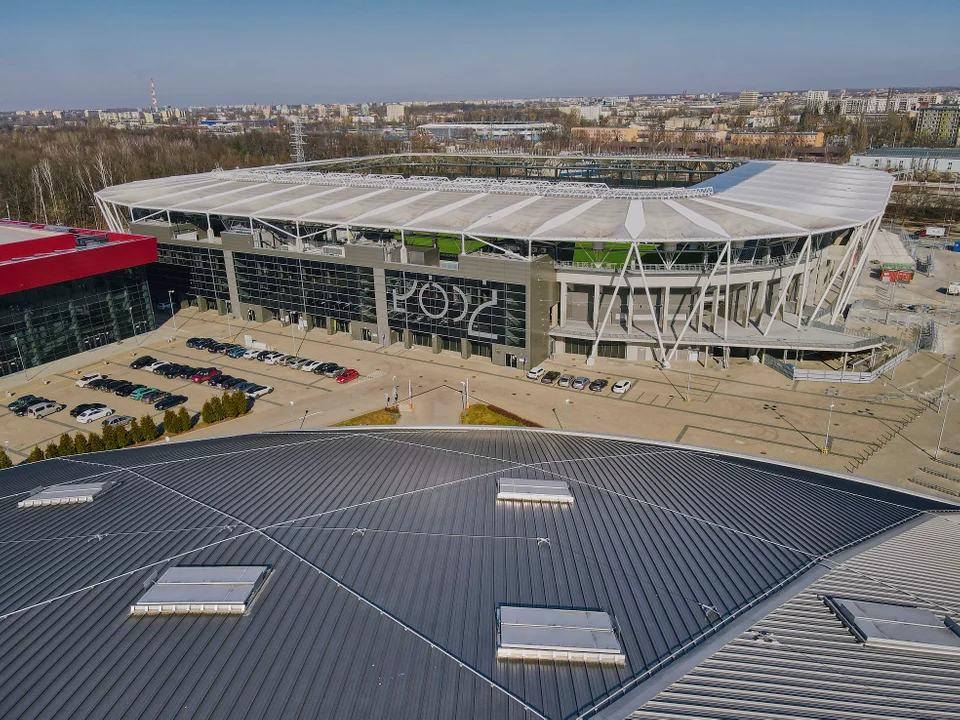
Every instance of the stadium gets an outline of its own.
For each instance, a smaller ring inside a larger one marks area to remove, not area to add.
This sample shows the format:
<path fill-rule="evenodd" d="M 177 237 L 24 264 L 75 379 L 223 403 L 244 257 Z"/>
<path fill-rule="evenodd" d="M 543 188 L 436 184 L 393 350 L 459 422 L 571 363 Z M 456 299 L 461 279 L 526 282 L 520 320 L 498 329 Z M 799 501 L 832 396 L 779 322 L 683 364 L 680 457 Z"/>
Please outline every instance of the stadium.
<path fill-rule="evenodd" d="M 959 718 L 960 710 L 960 583 L 956 571 L 960 529 L 956 504 L 845 475 L 687 446 L 589 434 L 502 428 L 350 428 L 227 437 L 54 459 L 0 472 L 0 716 L 22 718 L 489 718 L 556 720 L 572 718 Z"/>
<path fill-rule="evenodd" d="M 160 257 L 149 278 L 156 294 L 252 321 L 278 320 L 385 345 L 396 343 L 489 358 L 496 364 L 522 368 L 563 353 L 668 363 L 681 352 L 723 357 L 804 351 L 812 355 L 866 352 L 882 346 L 886 340 L 844 328 L 843 314 L 869 254 L 893 184 L 887 173 L 849 166 L 681 157 L 422 154 L 411 153 L 231 170 L 134 182 L 98 191 L 96 200 L 111 229 L 157 237 Z"/>

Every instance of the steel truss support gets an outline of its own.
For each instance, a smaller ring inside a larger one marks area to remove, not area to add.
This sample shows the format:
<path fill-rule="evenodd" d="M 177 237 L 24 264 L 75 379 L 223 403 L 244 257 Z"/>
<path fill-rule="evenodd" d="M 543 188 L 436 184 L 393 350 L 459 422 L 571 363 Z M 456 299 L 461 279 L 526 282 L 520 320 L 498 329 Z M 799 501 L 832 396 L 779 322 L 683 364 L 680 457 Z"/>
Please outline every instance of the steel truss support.
<path fill-rule="evenodd" d="M 840 298 L 832 316 L 831 323 L 835 322 L 837 318 L 847 304 L 867 261 L 872 240 L 880 221 L 880 217 L 868 224 L 868 228 L 861 240 L 861 255 L 857 264 L 852 274 L 844 295 Z"/>
<path fill-rule="evenodd" d="M 725 258 L 729 264 L 730 258 L 730 242 L 728 241 L 723 247 L 718 257 L 717 261 L 714 265 L 701 290 L 699 281 L 691 288 L 690 292 L 699 291 L 697 299 L 687 316 L 686 321 L 677 336 L 674 345 L 666 359 L 669 360 L 675 357 L 676 352 L 694 317 L 701 311 L 707 295 L 706 291 L 709 287 Z"/>
<path fill-rule="evenodd" d="M 861 226 L 851 233 L 846 252 L 835 270 L 823 292 L 811 316 L 811 321 L 816 320 L 819 312 L 831 289 L 847 264 L 853 250 L 855 246 L 859 243 L 859 239 L 863 229 Z"/>
<path fill-rule="evenodd" d="M 657 316 L 657 311 L 652 302 L 651 296 L 642 260 L 641 254 L 637 251 L 637 259 L 649 309 L 652 317 L 660 351 L 660 361 L 663 368 L 669 369 L 670 363 L 667 358 L 660 328 L 660 322 Z M 632 287 L 630 291 L 632 293 Z"/>
<path fill-rule="evenodd" d="M 512 258 L 526 262 L 531 262 L 532 260 L 517 253 L 505 249 L 482 239 L 483 238 L 468 234 L 464 234 L 471 239 L 498 250 Z"/>
<path fill-rule="evenodd" d="M 808 239 L 806 246 L 806 257 L 804 261 L 804 270 L 802 276 L 802 286 L 800 298 L 798 306 L 797 317 L 797 330 L 801 328 L 803 320 L 803 309 L 805 305 L 808 288 L 808 283 L 810 268 L 810 264 L 812 249 L 812 234 Z"/>
<path fill-rule="evenodd" d="M 801 251 L 798 254 L 797 259 L 787 279 L 782 288 L 777 301 L 771 313 L 771 318 L 765 330 L 762 331 L 762 336 L 766 337 L 775 321 L 777 313 L 780 309 L 792 284 L 792 282 L 803 259 L 809 248 L 813 236 L 808 236 Z"/>
<path fill-rule="evenodd" d="M 591 352 L 586 362 L 588 366 L 594 365 L 599 344 L 604 330 L 606 326 L 614 304 L 619 298 L 619 291 L 623 283 L 624 277 L 632 255 L 637 250 L 636 243 L 633 241 L 628 249 L 628 253 L 616 281 L 613 294 L 607 308 L 603 321 L 595 339 Z M 649 292 L 648 294 L 648 303 L 649 301 Z"/>

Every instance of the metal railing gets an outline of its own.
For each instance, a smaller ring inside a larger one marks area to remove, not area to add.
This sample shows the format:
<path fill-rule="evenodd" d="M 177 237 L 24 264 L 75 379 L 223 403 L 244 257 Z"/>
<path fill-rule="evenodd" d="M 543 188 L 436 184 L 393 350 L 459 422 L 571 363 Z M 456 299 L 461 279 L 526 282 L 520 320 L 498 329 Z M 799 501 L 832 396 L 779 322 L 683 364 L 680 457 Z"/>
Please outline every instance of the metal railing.
<path fill-rule="evenodd" d="M 683 274 L 697 274 L 710 273 L 716 263 L 702 263 L 700 264 L 684 264 L 662 265 L 644 264 L 643 269 L 646 274 L 666 274 L 670 273 Z M 757 259 L 750 261 L 737 261 L 730 264 L 731 271 L 739 271 L 760 269 L 770 267 L 788 267 L 795 263 L 800 253 L 791 254 L 769 259 Z M 597 263 L 564 261 L 554 261 L 554 267 L 560 270 L 567 269 L 600 272 L 621 271 L 623 264 L 601 262 Z M 640 274 L 639 266 L 630 265 L 627 269 L 627 274 Z"/>

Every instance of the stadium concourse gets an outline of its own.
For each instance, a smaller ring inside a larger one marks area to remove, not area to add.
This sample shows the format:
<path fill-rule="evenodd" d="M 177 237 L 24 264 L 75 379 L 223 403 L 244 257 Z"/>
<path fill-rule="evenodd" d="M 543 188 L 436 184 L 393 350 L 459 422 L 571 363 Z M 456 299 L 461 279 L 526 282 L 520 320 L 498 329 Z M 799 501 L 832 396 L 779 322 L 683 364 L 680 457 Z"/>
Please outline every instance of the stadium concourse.
<path fill-rule="evenodd" d="M 0 472 L 0 713 L 3 717 L 414 718 L 737 717 L 960 718 L 960 588 L 955 559 L 960 548 L 956 505 L 857 478 L 693 447 L 597 435 L 505 428 L 353 428 L 227 437 L 49 460 Z"/>

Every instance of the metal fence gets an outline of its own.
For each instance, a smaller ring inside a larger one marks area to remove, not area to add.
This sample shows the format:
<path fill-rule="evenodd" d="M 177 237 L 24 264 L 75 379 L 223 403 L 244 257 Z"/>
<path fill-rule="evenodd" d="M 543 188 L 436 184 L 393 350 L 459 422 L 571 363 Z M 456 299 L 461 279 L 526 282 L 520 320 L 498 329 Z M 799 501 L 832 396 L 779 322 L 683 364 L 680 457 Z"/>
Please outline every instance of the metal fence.
<path fill-rule="evenodd" d="M 841 370 L 815 370 L 798 368 L 793 364 L 773 357 L 768 353 L 764 353 L 764 364 L 776 370 L 789 379 L 797 381 L 862 384 L 871 383 L 911 356 L 912 351 L 908 349 L 901 352 L 871 372 L 864 372 Z"/>

